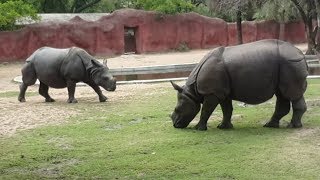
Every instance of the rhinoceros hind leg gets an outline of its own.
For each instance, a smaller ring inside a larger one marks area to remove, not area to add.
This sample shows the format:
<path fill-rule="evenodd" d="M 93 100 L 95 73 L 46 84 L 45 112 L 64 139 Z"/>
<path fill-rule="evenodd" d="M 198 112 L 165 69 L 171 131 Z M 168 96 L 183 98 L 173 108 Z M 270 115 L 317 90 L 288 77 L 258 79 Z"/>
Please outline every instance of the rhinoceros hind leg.
<path fill-rule="evenodd" d="M 55 100 L 51 98 L 49 94 L 48 93 L 49 87 L 45 84 L 41 82 L 40 83 L 39 90 L 39 94 L 43 96 L 45 98 L 45 102 L 55 102 Z"/>
<path fill-rule="evenodd" d="M 301 119 L 304 113 L 306 112 L 307 108 L 304 97 L 303 96 L 299 99 L 294 101 L 292 101 L 293 115 L 291 121 L 288 125 L 287 127 L 290 128 L 298 128 L 302 127 Z"/>
<path fill-rule="evenodd" d="M 233 127 L 232 123 L 231 122 L 231 118 L 233 110 L 232 101 L 231 99 L 228 99 L 224 100 L 224 101 L 220 103 L 222 109 L 223 115 L 223 119 L 221 123 L 217 126 L 217 128 L 222 129 L 232 129 Z"/>
<path fill-rule="evenodd" d="M 196 126 L 194 127 L 198 130 L 207 130 L 207 122 L 212 113 L 216 107 L 219 103 L 219 102 L 218 98 L 214 95 L 208 95 L 204 97 L 204 100 L 201 111 L 200 120 Z"/>
<path fill-rule="evenodd" d="M 18 87 L 20 88 L 20 92 L 18 98 L 19 101 L 22 102 L 26 102 L 25 97 L 25 93 L 27 89 L 28 86 L 26 85 L 22 82 L 22 84 Z"/>
<path fill-rule="evenodd" d="M 18 87 L 20 88 L 20 92 L 18 98 L 19 101 L 21 102 L 25 102 L 25 93 L 27 89 L 28 86 L 35 84 L 35 83 L 37 79 L 35 71 L 32 64 L 30 63 L 26 63 L 22 69 L 21 71 L 22 75 L 22 84 Z"/>
<path fill-rule="evenodd" d="M 290 101 L 282 96 L 281 94 L 277 94 L 276 97 L 277 95 L 276 105 L 274 113 L 269 122 L 264 125 L 264 127 L 279 128 L 279 122 L 281 119 L 282 118 L 289 113 L 290 109 Z"/>

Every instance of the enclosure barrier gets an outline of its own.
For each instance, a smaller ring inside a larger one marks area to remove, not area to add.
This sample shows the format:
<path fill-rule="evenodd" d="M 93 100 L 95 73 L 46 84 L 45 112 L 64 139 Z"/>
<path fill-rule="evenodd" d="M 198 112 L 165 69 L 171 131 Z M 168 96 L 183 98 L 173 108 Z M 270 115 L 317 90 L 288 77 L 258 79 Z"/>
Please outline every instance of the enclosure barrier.
<path fill-rule="evenodd" d="M 140 83 L 148 83 L 165 82 L 171 80 L 177 81 L 178 80 L 185 80 L 197 64 L 198 63 L 188 63 L 186 64 L 178 64 L 166 65 L 148 66 L 129 68 L 120 68 L 110 69 L 110 73 L 118 80 L 117 84 Z M 311 79 L 320 78 L 320 62 L 318 59 L 314 59 L 308 58 L 307 62 L 309 69 L 309 74 L 308 78 Z M 15 82 L 21 82 L 21 76 L 19 76 L 14 79 Z M 78 85 L 85 85 L 82 83 L 78 83 Z"/>

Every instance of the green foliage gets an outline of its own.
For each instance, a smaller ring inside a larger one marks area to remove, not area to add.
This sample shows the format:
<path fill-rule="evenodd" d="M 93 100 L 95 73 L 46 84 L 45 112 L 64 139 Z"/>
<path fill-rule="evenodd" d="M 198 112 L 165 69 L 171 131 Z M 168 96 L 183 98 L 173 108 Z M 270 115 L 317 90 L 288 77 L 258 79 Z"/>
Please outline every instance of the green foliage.
<path fill-rule="evenodd" d="M 9 1 L 2 3 L 0 3 L 0 30 L 13 30 L 17 27 L 15 24 L 19 19 L 24 18 L 29 18 L 33 20 L 37 20 L 38 18 L 36 11 L 32 6 L 23 2 L 19 0 L 17 1 Z"/>
<path fill-rule="evenodd" d="M 111 12 L 119 8 L 117 6 L 117 1 L 115 0 L 102 0 L 102 1 L 84 10 L 83 13 L 104 13 Z"/>
<path fill-rule="evenodd" d="M 281 22 L 288 22 L 293 21 L 299 19 L 299 13 L 296 8 L 291 1 L 287 0 L 288 1 L 278 0 L 269 0 L 259 9 L 257 9 L 257 11 L 254 16 L 256 19 L 263 20 L 275 20 Z"/>
<path fill-rule="evenodd" d="M 201 15 L 210 17 L 214 17 L 213 13 L 210 11 L 209 7 L 204 4 L 200 4 L 194 8 L 193 11 Z"/>
<path fill-rule="evenodd" d="M 180 0 L 137 0 L 136 5 L 137 8 L 147 10 L 151 10 L 156 11 L 161 13 L 170 14 L 183 13 L 192 11 L 194 9 L 194 5 L 189 2 L 190 1 Z"/>
<path fill-rule="evenodd" d="M 112 0 L 23 0 L 23 1 L 33 5 L 38 11 L 40 13 L 73 13 L 94 12 L 101 12 L 102 9 L 104 13 L 105 12 L 110 9 L 110 6 L 112 8 L 114 1 Z"/>
<path fill-rule="evenodd" d="M 127 8 L 135 8 L 136 0 L 101 0 L 100 2 L 85 10 L 84 12 L 101 13 L 112 12 L 118 9 Z"/>
<path fill-rule="evenodd" d="M 207 6 L 212 15 L 212 16 L 217 17 L 223 19 L 228 22 L 235 22 L 237 18 L 237 13 L 239 8 L 241 12 L 241 17 L 242 19 L 251 21 L 254 20 L 253 16 L 255 15 L 254 14 L 257 9 L 257 2 L 253 0 L 244 0 L 240 1 L 236 0 L 225 1 L 221 0 L 210 0 L 212 1 L 207 1 Z"/>
<path fill-rule="evenodd" d="M 0 98 L 4 98 L 17 97 L 19 94 L 19 92 L 15 91 L 9 91 L 5 92 L 0 92 Z M 34 92 L 28 92 L 27 91 L 26 96 L 35 96 L 39 94 L 35 92 Z"/>

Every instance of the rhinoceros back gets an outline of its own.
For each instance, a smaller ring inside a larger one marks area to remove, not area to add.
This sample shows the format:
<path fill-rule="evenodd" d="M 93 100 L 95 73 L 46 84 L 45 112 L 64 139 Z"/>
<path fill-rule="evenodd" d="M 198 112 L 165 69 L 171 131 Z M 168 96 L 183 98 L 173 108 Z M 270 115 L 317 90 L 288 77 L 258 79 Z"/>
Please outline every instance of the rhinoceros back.
<path fill-rule="evenodd" d="M 230 91 L 228 74 L 226 70 L 222 56 L 223 52 L 225 48 L 223 47 L 218 47 L 213 50 L 206 55 L 193 70 L 190 74 L 188 79 L 186 83 L 187 86 L 191 86 L 193 84 L 197 85 L 195 86 L 197 93 L 203 95 L 210 94 L 214 94 L 220 99 L 224 99 L 228 95 Z"/>
<path fill-rule="evenodd" d="M 62 88 L 66 87 L 66 83 L 64 78 L 60 71 L 61 67 L 62 64 L 70 49 L 59 49 L 47 47 L 43 47 L 34 52 L 34 54 L 30 56 L 29 60 L 33 65 L 38 79 L 42 82 L 51 87 L 58 88 Z"/>
<path fill-rule="evenodd" d="M 211 94 L 215 94 L 219 99 L 223 99 L 228 96 L 232 99 L 237 100 L 251 104 L 258 104 L 264 102 L 269 99 L 279 90 L 287 98 L 291 100 L 296 99 L 302 96 L 306 88 L 307 67 L 303 55 L 300 50 L 288 43 L 276 40 L 263 40 L 255 42 L 241 45 L 215 49 L 203 58 L 190 75 L 186 85 L 196 84 L 197 92 L 202 95 Z"/>
<path fill-rule="evenodd" d="M 254 42 L 236 46 L 227 47 L 223 55 L 226 67 L 230 77 L 231 94 L 230 95 L 232 99 L 237 100 L 251 104 L 258 104 L 264 102 L 272 97 L 276 91 L 278 83 L 279 71 L 279 67 L 280 57 L 279 59 L 277 40 L 264 40 L 262 41 Z"/>

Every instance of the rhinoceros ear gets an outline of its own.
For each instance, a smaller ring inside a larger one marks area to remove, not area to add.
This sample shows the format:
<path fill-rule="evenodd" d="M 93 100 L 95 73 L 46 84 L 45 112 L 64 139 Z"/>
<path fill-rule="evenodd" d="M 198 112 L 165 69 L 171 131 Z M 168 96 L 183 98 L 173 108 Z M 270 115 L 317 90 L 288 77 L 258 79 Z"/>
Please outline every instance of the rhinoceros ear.
<path fill-rule="evenodd" d="M 107 59 L 104 59 L 103 61 L 103 65 L 107 66 Z"/>
<path fill-rule="evenodd" d="M 180 94 L 183 90 L 183 88 L 176 84 L 172 81 L 170 81 L 175 90 L 177 90 Z"/>
<path fill-rule="evenodd" d="M 91 61 L 94 66 L 98 67 L 102 67 L 103 65 L 98 61 L 94 59 L 91 60 Z"/>

